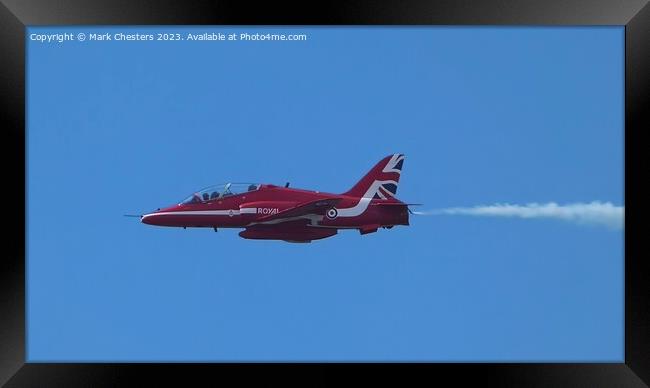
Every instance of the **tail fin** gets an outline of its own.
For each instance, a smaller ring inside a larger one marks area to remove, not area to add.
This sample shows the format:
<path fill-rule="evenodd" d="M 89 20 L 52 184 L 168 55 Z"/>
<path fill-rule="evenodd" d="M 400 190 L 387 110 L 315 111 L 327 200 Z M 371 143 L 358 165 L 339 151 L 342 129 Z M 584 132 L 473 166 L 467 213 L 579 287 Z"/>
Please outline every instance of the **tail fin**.
<path fill-rule="evenodd" d="M 358 197 L 383 199 L 395 197 L 405 155 L 401 154 L 394 154 L 384 158 L 373 167 L 362 179 L 343 195 Z"/>

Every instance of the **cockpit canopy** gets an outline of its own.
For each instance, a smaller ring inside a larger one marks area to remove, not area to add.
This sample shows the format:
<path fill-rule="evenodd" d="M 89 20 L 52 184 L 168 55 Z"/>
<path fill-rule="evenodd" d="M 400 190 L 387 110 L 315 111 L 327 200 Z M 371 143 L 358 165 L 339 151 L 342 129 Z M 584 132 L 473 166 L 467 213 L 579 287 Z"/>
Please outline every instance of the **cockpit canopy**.
<path fill-rule="evenodd" d="M 249 183 L 227 183 L 225 184 L 220 184 L 208 187 L 196 192 L 181 202 L 181 204 L 198 203 L 202 203 L 234 195 L 257 190 L 260 188 L 261 184 Z"/>

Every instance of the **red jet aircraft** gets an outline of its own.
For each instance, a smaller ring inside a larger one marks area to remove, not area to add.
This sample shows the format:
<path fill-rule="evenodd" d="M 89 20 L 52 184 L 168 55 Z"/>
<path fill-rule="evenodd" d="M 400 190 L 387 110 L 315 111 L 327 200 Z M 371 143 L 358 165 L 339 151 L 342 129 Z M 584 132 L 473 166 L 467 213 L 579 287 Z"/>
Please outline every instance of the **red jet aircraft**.
<path fill-rule="evenodd" d="M 283 240 L 289 242 L 304 243 L 337 235 L 338 229 L 357 229 L 363 234 L 376 232 L 380 227 L 389 229 L 396 225 L 409 225 L 409 205 L 395 198 L 405 155 L 395 154 L 386 157 L 379 162 L 355 185 L 347 192 L 340 194 L 332 194 L 316 191 L 289 188 L 288 183 L 283 187 L 267 184 L 243 184 L 231 183 L 209 187 L 197 192 L 178 204 L 141 216 L 141 222 L 152 225 L 179 227 L 201 227 L 222 228 L 246 228 L 238 234 L 246 239 Z"/>

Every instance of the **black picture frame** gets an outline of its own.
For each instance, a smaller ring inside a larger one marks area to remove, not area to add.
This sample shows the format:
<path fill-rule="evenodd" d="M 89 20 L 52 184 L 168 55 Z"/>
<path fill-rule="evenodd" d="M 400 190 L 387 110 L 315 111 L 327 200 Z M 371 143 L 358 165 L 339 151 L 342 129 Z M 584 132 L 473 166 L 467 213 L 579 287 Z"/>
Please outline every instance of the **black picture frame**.
<path fill-rule="evenodd" d="M 647 1 L 586 0 L 451 0 L 431 2 L 420 0 L 396 1 L 389 3 L 374 1 L 343 1 L 291 3 L 267 2 L 253 7 L 242 1 L 160 1 L 0 0 L 0 81 L 3 88 L 0 94 L 4 135 L 5 193 L 11 194 L 5 204 L 10 219 L 5 224 L 8 235 L 6 255 L 0 263 L 0 383 L 10 387 L 39 386 L 106 386 L 129 385 L 155 380 L 186 385 L 190 378 L 205 377 L 214 385 L 226 380 L 224 376 L 236 377 L 238 383 L 251 378 L 275 379 L 299 376 L 295 369 L 312 373 L 302 383 L 313 385 L 332 371 L 361 371 L 359 382 L 367 382 L 369 378 L 416 376 L 427 384 L 452 380 L 455 385 L 470 382 L 483 385 L 556 387 L 563 386 L 610 387 L 643 387 L 650 383 L 650 311 L 648 282 L 650 275 L 641 244 L 641 198 L 648 198 L 641 184 L 641 171 L 648 171 L 643 152 L 642 132 L 649 128 L 647 111 L 648 103 L 650 56 L 650 7 Z M 385 364 L 173 364 L 138 363 L 134 364 L 50 364 L 25 362 L 25 199 L 16 199 L 16 186 L 25 189 L 25 26 L 46 25 L 257 25 L 625 25 L 625 204 L 627 208 L 625 237 L 625 363 L 559 363 L 539 364 L 523 363 L 483 364 L 419 363 L 399 366 L 402 373 L 394 374 L 394 366 Z M 251 373 L 251 368 L 263 373 Z"/>

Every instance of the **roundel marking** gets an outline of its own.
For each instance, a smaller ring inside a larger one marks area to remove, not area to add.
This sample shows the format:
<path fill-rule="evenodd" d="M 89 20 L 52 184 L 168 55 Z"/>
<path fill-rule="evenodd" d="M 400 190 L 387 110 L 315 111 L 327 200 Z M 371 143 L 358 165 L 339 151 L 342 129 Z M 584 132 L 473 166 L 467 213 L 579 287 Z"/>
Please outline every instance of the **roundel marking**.
<path fill-rule="evenodd" d="M 326 213 L 326 215 L 328 219 L 334 219 L 338 216 L 338 212 L 336 208 L 330 208 Z"/>

